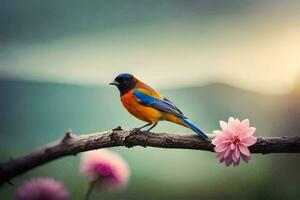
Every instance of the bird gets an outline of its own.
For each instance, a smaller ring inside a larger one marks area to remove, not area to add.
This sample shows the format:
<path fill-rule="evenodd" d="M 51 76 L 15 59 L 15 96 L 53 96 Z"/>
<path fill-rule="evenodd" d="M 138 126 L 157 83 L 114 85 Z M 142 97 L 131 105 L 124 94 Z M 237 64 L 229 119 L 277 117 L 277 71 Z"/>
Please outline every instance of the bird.
<path fill-rule="evenodd" d="M 152 126 L 145 131 L 150 131 L 157 125 L 159 121 L 167 121 L 175 123 L 183 126 L 189 128 L 205 140 L 208 140 L 208 136 L 203 132 L 182 113 L 170 100 L 156 92 L 153 88 L 141 81 L 131 74 L 127 73 L 122 73 L 117 75 L 113 81 L 108 83 L 117 87 L 120 93 L 120 97 L 124 108 L 131 114 L 137 118 L 148 123 L 136 129 L 133 129 L 141 131 L 141 129 Z"/>

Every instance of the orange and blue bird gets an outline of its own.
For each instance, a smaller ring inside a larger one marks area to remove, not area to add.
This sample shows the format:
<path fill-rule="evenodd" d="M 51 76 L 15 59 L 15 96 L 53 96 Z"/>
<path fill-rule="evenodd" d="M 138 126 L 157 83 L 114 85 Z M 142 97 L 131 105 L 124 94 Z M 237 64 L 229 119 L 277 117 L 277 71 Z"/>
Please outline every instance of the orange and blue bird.
<path fill-rule="evenodd" d="M 123 105 L 132 115 L 141 120 L 147 122 L 147 124 L 136 129 L 140 130 L 146 127 L 152 126 L 146 130 L 149 131 L 156 126 L 158 122 L 164 120 L 172 122 L 189 128 L 206 140 L 208 140 L 208 136 L 204 133 L 195 125 L 169 100 L 161 95 L 149 86 L 136 78 L 132 75 L 127 73 L 122 73 L 117 76 L 109 85 L 115 85 L 118 89 L 120 93 L 121 101 Z"/>

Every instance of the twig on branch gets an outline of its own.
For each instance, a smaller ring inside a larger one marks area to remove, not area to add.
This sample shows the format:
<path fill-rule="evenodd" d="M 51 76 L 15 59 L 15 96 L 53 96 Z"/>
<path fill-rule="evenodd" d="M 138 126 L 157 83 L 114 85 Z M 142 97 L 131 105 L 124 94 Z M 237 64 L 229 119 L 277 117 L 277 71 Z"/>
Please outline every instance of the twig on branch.
<path fill-rule="evenodd" d="M 71 129 L 69 129 L 62 140 L 49 144 L 29 154 L 24 156 L 0 165 L 0 185 L 6 182 L 10 183 L 11 179 L 32 169 L 43 164 L 61 157 L 71 155 L 75 155 L 78 153 L 95 149 L 120 146 L 131 147 L 135 146 L 168 148 L 187 149 L 191 149 L 209 151 L 213 152 L 213 145 L 209 142 L 202 140 L 198 135 L 180 135 L 164 133 L 138 132 L 131 133 L 123 130 L 119 127 L 118 128 L 104 132 L 85 135 L 74 135 Z M 257 143 L 249 148 L 252 153 L 260 153 L 264 154 L 273 153 L 300 153 L 300 136 L 290 136 L 288 137 L 284 136 L 282 137 L 262 137 L 258 138 Z"/>

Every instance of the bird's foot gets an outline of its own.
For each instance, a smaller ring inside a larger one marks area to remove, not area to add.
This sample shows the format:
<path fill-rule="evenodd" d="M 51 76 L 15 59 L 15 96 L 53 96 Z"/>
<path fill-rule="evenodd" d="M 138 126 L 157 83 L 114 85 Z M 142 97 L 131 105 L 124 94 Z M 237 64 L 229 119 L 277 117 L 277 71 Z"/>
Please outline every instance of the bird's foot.
<path fill-rule="evenodd" d="M 134 128 L 130 130 L 129 134 L 132 135 L 138 134 L 142 132 L 140 128 Z"/>

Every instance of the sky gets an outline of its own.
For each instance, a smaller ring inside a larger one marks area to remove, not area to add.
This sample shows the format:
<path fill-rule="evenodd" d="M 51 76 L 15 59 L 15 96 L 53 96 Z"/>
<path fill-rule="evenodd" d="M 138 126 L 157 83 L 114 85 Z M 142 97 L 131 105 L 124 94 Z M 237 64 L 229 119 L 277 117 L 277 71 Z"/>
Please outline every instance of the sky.
<path fill-rule="evenodd" d="M 21 2 L 1 0 L 2 4 L 0 8 L 0 77 L 5 78 L 44 81 L 79 84 L 106 84 L 119 73 L 124 72 L 132 73 L 142 80 L 158 88 L 172 88 L 201 85 L 213 82 L 224 82 L 239 87 L 265 93 L 284 93 L 289 91 L 300 74 L 300 61 L 299 57 L 300 47 L 300 1 L 290 1 L 269 0 L 261 1 L 240 1 L 236 0 L 224 1 L 210 0 L 202 1 L 180 0 L 166 1 L 92 1 L 87 2 L 77 1 L 44 1 L 30 0 Z"/>

